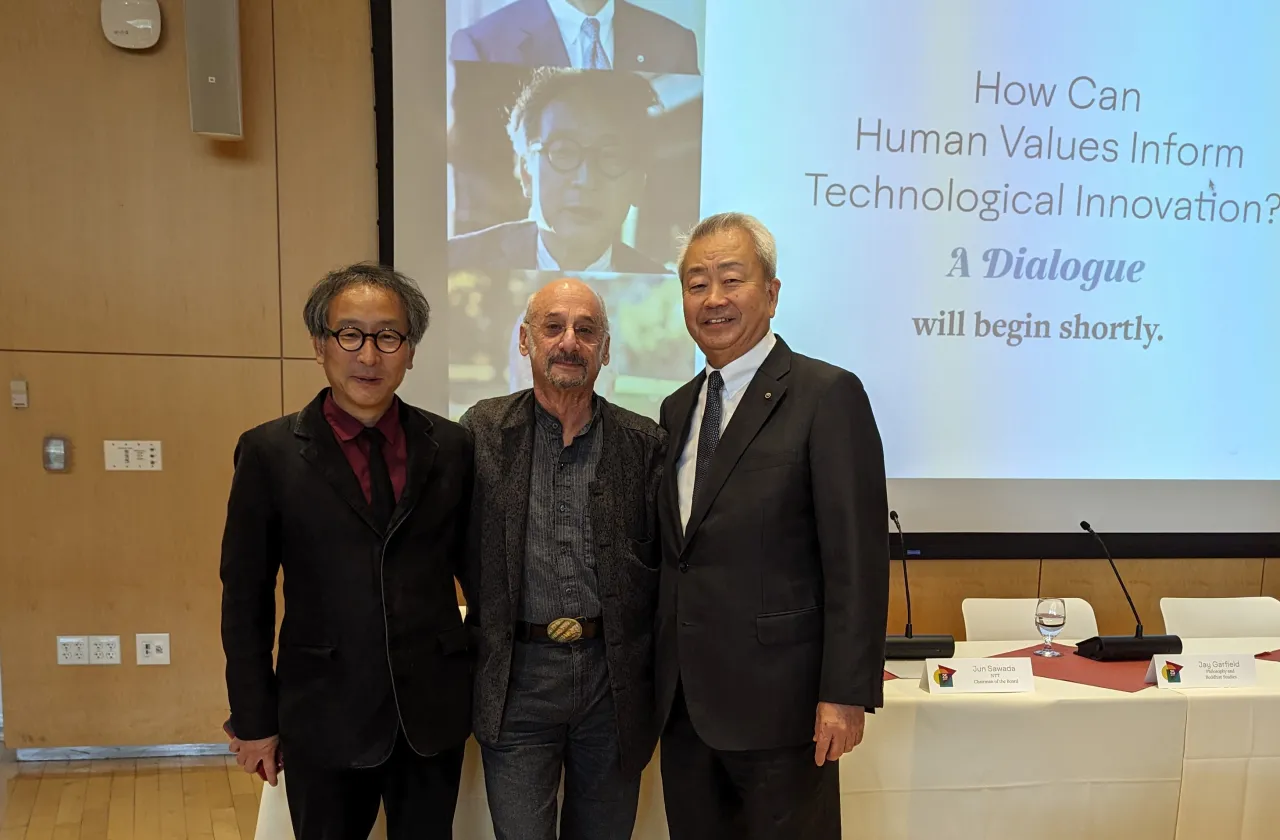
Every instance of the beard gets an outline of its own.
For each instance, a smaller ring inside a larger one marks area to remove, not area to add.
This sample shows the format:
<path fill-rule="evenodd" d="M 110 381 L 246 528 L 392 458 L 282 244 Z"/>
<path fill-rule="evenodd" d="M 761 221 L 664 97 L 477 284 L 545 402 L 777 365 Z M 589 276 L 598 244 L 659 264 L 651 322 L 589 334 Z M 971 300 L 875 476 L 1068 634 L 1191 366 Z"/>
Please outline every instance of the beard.
<path fill-rule="evenodd" d="M 556 352 L 549 356 L 543 365 L 548 381 L 554 386 L 567 389 L 581 387 L 587 382 L 590 368 L 586 359 L 575 353 Z M 569 364 L 578 366 L 578 371 L 570 373 L 557 369 L 556 364 Z"/>

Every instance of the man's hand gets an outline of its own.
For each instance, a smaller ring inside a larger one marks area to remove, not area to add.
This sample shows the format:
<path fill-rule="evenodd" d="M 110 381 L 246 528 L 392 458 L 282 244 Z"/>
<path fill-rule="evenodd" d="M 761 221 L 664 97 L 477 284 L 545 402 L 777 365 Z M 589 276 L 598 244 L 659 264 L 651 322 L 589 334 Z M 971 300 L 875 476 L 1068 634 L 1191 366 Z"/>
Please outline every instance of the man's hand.
<path fill-rule="evenodd" d="M 841 705 L 832 703 L 820 702 L 816 709 L 814 737 L 816 766 L 821 766 L 827 761 L 835 761 L 861 743 L 865 726 L 865 711 L 862 707 Z"/>
<path fill-rule="evenodd" d="M 277 774 L 283 765 L 280 755 L 278 735 L 264 739 L 251 741 L 242 741 L 227 730 L 230 740 L 229 750 L 236 756 L 237 764 L 247 773 L 256 773 L 273 787 L 277 785 Z"/>

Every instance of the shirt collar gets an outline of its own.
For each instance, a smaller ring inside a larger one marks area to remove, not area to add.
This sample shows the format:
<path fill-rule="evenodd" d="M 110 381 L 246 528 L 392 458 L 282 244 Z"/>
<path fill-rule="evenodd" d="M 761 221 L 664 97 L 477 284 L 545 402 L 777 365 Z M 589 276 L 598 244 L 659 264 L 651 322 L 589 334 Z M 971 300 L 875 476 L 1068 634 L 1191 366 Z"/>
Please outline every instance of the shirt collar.
<path fill-rule="evenodd" d="M 324 402 L 324 415 L 341 442 L 349 442 L 357 438 L 363 431 L 365 427 L 363 423 L 349 414 L 336 403 L 330 390 Z M 375 425 L 390 445 L 397 445 L 402 431 L 400 420 L 400 402 L 398 397 L 394 397 L 391 405 Z"/>
<path fill-rule="evenodd" d="M 542 270 L 551 270 L 558 271 L 562 269 L 546 247 L 546 245 L 540 228 L 537 239 L 537 269 Z M 610 245 L 595 261 L 582 270 L 588 272 L 612 272 L 612 245 Z"/>
<path fill-rule="evenodd" d="M 746 353 L 719 369 L 724 381 L 722 393 L 725 398 L 730 398 L 749 383 L 772 350 L 776 343 L 775 336 L 770 329 L 755 346 Z M 708 375 L 715 370 L 708 363 L 706 370 Z"/>
<path fill-rule="evenodd" d="M 558 418 L 542 406 L 535 395 L 533 398 L 535 419 L 537 426 L 545 432 L 558 436 L 562 434 L 562 427 Z M 600 416 L 601 412 L 601 402 L 598 395 L 592 393 L 592 416 L 575 437 L 581 437 L 591 430 Z"/>
<path fill-rule="evenodd" d="M 565 0 L 548 0 L 548 4 L 559 28 L 566 46 L 576 43 L 580 36 L 583 22 L 589 17 Z M 614 0 L 608 0 L 597 15 L 593 15 L 600 22 L 600 40 L 605 43 L 612 29 L 614 17 Z"/>

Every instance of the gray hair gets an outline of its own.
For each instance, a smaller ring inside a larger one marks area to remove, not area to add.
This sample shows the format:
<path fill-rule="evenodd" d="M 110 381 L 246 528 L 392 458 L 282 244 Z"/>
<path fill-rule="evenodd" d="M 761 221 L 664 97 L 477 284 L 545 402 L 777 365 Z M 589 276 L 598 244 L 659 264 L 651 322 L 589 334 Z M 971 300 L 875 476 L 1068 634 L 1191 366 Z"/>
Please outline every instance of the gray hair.
<path fill-rule="evenodd" d="M 535 140 L 544 110 L 555 100 L 578 93 L 584 94 L 598 108 L 609 108 L 633 116 L 634 125 L 627 127 L 624 134 L 642 151 L 648 148 L 643 133 L 648 129 L 650 110 L 660 106 L 660 101 L 651 83 L 643 76 L 628 72 L 605 72 L 554 67 L 539 67 L 521 91 L 509 114 L 507 132 L 517 157 L 515 174 L 519 177 L 519 159 L 527 156 L 529 144 Z"/>
<path fill-rule="evenodd" d="M 603 297 L 593 288 L 588 285 L 588 289 L 594 297 L 601 313 L 603 334 L 607 337 L 610 332 L 609 322 L 607 310 Z M 527 299 L 523 323 L 531 325 L 534 314 L 533 307 L 534 301 L 540 290 L 531 294 Z"/>
<path fill-rule="evenodd" d="M 328 311 L 333 300 L 346 289 L 355 286 L 367 286 L 384 289 L 398 296 L 404 307 L 408 324 L 407 340 L 412 347 L 418 344 L 428 328 L 430 315 L 429 303 L 413 280 L 390 267 L 371 262 L 362 262 L 332 271 L 313 287 L 304 306 L 303 315 L 305 325 L 312 338 L 320 340 L 328 336 Z"/>
<path fill-rule="evenodd" d="M 751 215 L 738 212 L 726 212 L 709 216 L 698 223 L 683 241 L 678 258 L 679 276 L 683 281 L 685 262 L 689 248 L 696 241 L 712 235 L 731 230 L 737 230 L 745 233 L 751 238 L 757 258 L 768 281 L 776 278 L 777 260 L 777 249 L 774 237 L 764 224 Z"/>

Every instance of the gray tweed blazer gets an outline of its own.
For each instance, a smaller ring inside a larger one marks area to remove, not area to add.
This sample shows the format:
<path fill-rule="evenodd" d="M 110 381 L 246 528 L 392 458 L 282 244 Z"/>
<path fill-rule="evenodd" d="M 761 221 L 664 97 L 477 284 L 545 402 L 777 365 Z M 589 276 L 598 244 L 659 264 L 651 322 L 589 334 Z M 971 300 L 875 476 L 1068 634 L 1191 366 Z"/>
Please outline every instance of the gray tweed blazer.
<path fill-rule="evenodd" d="M 657 495 L 665 452 L 665 433 L 654 421 L 606 402 L 600 396 L 603 448 L 591 490 L 590 509 L 610 679 L 617 718 L 621 759 L 624 772 L 640 772 L 651 759 L 658 738 L 654 716 L 653 639 L 660 557 L 657 535 Z M 470 589 L 467 622 L 479 632 L 472 724 L 479 742 L 495 742 L 502 726 L 512 659 L 513 631 L 520 603 L 533 442 L 534 396 L 530 389 L 508 396 L 484 400 L 469 409 L 459 421 L 474 435 L 475 468 L 468 567 Z"/>

